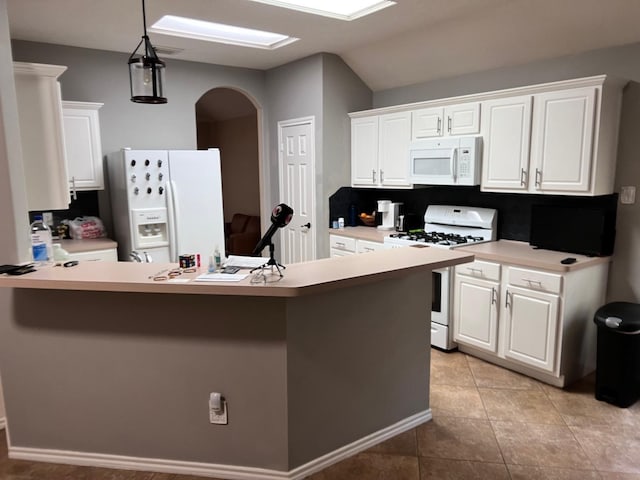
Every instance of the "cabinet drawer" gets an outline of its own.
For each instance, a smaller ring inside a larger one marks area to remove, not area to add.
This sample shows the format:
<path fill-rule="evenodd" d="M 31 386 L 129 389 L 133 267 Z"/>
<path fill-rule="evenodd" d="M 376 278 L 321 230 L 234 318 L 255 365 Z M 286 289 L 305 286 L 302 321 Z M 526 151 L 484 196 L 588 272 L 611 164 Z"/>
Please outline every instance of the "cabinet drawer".
<path fill-rule="evenodd" d="M 459 265 L 455 267 L 456 274 L 465 275 L 486 280 L 500 281 L 500 264 L 484 261 L 476 260 L 469 263 Z"/>
<path fill-rule="evenodd" d="M 69 260 L 90 261 L 111 261 L 116 262 L 118 261 L 116 249 L 106 249 L 104 250 L 98 250 L 81 252 L 69 253 Z"/>
<path fill-rule="evenodd" d="M 356 239 L 352 238 L 335 235 L 330 235 L 330 248 L 333 249 L 346 251 L 351 252 L 356 252 Z"/>
<path fill-rule="evenodd" d="M 331 248 L 333 249 L 330 249 L 330 256 L 333 257 L 340 257 L 354 255 L 356 253 L 343 250 L 335 249 Z"/>
<path fill-rule="evenodd" d="M 356 253 L 364 253 L 384 249 L 384 245 L 382 243 L 369 241 L 365 240 L 359 240 L 358 238 L 357 242 Z"/>
<path fill-rule="evenodd" d="M 525 269 L 514 267 L 508 267 L 508 283 L 511 285 L 518 286 L 530 289 L 555 293 L 560 293 L 562 284 L 562 276 L 555 274 L 533 270 Z"/>

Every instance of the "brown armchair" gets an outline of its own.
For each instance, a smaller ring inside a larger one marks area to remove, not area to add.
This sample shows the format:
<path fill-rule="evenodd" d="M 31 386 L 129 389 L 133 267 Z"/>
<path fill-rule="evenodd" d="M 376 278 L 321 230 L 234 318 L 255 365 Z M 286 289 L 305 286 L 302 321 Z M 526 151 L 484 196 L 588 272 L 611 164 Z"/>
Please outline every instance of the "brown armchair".
<path fill-rule="evenodd" d="M 237 213 L 233 215 L 231 222 L 225 223 L 225 235 L 226 255 L 250 255 L 260 239 L 260 217 L 246 214 Z"/>

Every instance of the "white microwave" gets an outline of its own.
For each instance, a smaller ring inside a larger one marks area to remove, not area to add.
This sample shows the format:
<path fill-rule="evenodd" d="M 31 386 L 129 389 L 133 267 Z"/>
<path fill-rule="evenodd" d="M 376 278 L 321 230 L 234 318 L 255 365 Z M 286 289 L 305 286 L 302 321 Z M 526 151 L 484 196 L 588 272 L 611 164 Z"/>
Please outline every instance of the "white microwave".
<path fill-rule="evenodd" d="M 436 138 L 419 140 L 410 144 L 410 181 L 415 184 L 434 185 L 480 185 L 482 137 L 478 136 L 467 136 L 463 137 Z"/>

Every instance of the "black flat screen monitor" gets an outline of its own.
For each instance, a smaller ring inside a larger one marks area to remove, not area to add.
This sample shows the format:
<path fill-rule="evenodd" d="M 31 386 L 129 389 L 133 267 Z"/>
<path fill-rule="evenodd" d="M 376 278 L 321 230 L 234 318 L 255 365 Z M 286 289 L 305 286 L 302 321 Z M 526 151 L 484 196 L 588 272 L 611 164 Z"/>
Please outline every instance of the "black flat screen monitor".
<path fill-rule="evenodd" d="M 530 244 L 538 248 L 594 256 L 601 256 L 612 255 L 615 237 L 615 211 L 604 207 L 574 207 L 547 205 L 533 205 L 531 215 Z"/>

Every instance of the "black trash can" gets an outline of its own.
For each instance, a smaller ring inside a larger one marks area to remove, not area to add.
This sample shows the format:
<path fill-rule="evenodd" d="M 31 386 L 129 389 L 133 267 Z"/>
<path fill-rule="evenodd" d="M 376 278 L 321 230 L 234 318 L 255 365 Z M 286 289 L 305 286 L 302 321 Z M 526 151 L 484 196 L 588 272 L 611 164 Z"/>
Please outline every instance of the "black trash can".
<path fill-rule="evenodd" d="M 594 321 L 597 326 L 597 350 L 596 387 L 595 398 L 623 408 L 633 404 L 640 397 L 640 304 L 625 302 L 613 302 L 600 307 L 595 314 Z"/>

